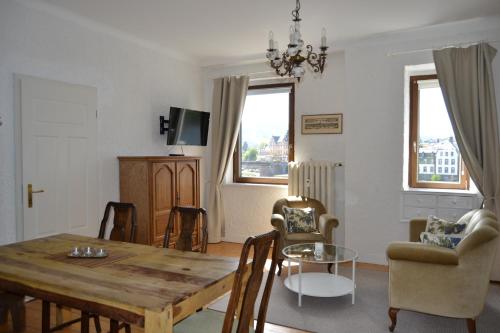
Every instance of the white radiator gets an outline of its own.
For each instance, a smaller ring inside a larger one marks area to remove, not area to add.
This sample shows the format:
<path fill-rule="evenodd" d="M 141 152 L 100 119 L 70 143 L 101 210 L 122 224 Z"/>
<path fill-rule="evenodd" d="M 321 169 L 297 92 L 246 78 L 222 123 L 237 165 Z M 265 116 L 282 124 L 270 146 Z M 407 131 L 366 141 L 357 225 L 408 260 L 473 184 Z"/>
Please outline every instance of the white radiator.
<path fill-rule="evenodd" d="M 342 163 L 338 163 L 327 161 L 310 161 L 306 162 L 290 162 L 288 165 L 288 194 L 292 196 L 304 196 L 316 199 L 323 203 L 329 214 L 334 214 L 334 169 L 338 166 L 342 166 Z"/>

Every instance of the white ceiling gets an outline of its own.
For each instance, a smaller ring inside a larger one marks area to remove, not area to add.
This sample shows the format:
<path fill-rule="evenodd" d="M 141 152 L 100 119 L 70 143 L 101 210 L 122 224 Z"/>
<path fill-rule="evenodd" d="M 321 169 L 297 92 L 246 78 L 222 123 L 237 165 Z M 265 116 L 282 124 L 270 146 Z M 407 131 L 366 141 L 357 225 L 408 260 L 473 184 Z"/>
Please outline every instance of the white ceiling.
<path fill-rule="evenodd" d="M 267 45 L 268 30 L 273 30 L 282 48 L 286 45 L 288 28 L 291 18 L 290 12 L 295 6 L 295 0 L 28 0 L 37 4 L 52 8 L 64 13 L 70 12 L 69 17 L 82 18 L 88 22 L 94 22 L 125 34 L 171 50 L 192 56 L 203 64 L 214 64 L 263 54 Z M 360 38 L 375 34 L 485 16 L 500 15 L 500 0 L 495 0 L 301 0 L 301 10 L 303 37 L 307 44 L 319 45 L 321 28 L 326 27 L 328 34 L 328 40 L 331 45 L 337 42 Z"/>

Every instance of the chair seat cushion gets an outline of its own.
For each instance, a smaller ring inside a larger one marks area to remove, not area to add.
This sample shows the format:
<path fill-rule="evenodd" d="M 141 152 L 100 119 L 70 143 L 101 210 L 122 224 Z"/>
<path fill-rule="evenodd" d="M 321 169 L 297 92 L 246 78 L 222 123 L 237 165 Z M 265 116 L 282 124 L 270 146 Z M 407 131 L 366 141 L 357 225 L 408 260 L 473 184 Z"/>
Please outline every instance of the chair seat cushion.
<path fill-rule="evenodd" d="M 174 326 L 174 333 L 221 333 L 225 315 L 225 313 L 217 311 L 211 310 L 203 310 L 192 315 L 188 317 Z M 235 319 L 232 332 L 236 332 L 237 326 L 237 322 Z M 250 328 L 250 333 L 254 332 L 254 328 Z"/>
<path fill-rule="evenodd" d="M 310 233 L 290 233 L 285 236 L 285 240 L 290 241 L 314 242 L 319 241 L 317 242 L 322 242 L 325 240 L 322 234 L 318 232 L 314 232 Z"/>

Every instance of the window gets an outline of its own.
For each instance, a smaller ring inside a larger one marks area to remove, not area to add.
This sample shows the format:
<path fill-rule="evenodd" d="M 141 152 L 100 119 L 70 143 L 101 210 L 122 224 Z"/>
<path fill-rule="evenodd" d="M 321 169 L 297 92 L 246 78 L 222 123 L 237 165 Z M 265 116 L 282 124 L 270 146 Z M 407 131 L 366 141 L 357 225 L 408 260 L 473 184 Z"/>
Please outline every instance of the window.
<path fill-rule="evenodd" d="M 436 75 L 410 76 L 410 131 L 409 178 L 409 186 L 413 188 L 467 189 L 469 185 L 469 177 L 460 156 L 460 152 L 457 144 Z M 425 163 L 437 166 L 428 173 L 420 172 L 419 164 L 421 163 L 418 158 L 422 153 L 432 160 Z M 450 173 L 448 167 L 442 168 L 443 162 L 444 155 L 444 165 L 456 165 Z M 437 169 L 437 173 L 433 172 Z"/>
<path fill-rule="evenodd" d="M 249 87 L 243 112 L 239 136 L 233 159 L 233 181 L 243 183 L 288 184 L 288 162 L 293 161 L 294 127 L 294 83 L 280 84 L 262 85 Z"/>

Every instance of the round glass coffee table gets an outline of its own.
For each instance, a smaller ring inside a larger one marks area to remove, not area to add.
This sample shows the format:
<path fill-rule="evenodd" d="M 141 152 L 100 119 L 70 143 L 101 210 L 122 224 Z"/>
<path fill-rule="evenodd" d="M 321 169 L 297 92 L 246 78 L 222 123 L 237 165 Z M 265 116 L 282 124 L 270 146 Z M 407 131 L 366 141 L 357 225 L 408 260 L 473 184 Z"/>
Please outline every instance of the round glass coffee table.
<path fill-rule="evenodd" d="M 298 293 L 298 305 L 302 306 L 302 295 L 317 297 L 337 297 L 352 294 L 352 305 L 355 301 L 355 274 L 356 262 L 358 255 L 354 250 L 340 246 L 330 244 L 318 243 L 304 243 L 287 246 L 281 251 L 288 262 L 288 276 L 284 282 L 285 286 L 292 291 Z M 319 272 L 303 272 L 303 263 L 322 264 L 335 264 L 335 274 Z M 347 278 L 338 274 L 338 264 L 344 262 L 352 262 L 352 279 Z M 291 274 L 291 262 L 297 262 L 299 270 L 298 274 Z"/>

